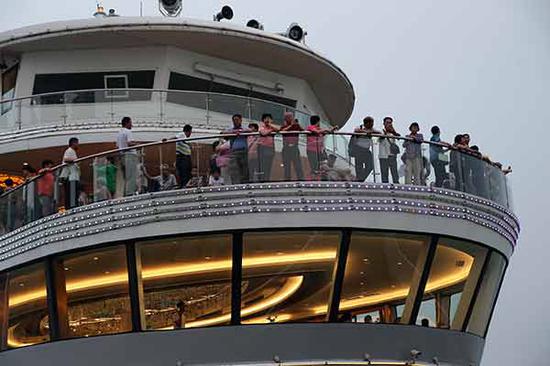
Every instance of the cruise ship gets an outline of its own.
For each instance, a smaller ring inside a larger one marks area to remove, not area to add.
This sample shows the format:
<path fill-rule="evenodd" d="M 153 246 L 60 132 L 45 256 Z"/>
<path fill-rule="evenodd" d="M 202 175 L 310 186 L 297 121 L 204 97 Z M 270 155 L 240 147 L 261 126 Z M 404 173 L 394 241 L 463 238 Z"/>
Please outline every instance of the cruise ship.
<path fill-rule="evenodd" d="M 126 17 L 99 7 L 91 18 L 41 24 L 0 33 L 0 365 L 305 365 L 479 365 L 496 300 L 521 227 L 514 213 L 510 188 L 503 167 L 471 151 L 446 144 L 387 134 L 338 131 L 350 120 L 356 100 L 353 85 L 341 68 L 305 44 L 306 31 L 298 24 L 281 24 L 281 33 L 266 31 L 257 19 L 238 25 L 227 5 L 210 20 L 183 19 L 181 0 L 159 0 L 160 17 Z M 397 128 L 402 133 L 410 126 L 402 121 Z M 389 183 L 387 161 L 394 162 Z"/>

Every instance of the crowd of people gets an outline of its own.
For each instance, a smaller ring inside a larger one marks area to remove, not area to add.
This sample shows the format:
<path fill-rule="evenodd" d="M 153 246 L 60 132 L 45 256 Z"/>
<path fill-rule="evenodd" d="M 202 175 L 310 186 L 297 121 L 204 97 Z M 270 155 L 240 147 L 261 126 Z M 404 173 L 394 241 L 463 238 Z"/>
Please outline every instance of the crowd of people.
<path fill-rule="evenodd" d="M 212 144 L 212 152 L 205 175 L 204 163 L 200 168 L 195 157 L 197 146 L 188 141 L 193 133 L 192 125 L 184 125 L 182 132 L 172 137 L 175 142 L 175 157 L 160 163 L 158 176 L 149 174 L 144 160 L 136 146 L 140 144 L 133 136 L 131 117 L 123 117 L 116 141 L 117 154 L 95 158 L 93 165 L 93 184 L 83 187 L 78 163 L 79 139 L 72 136 L 62 158 L 63 167 L 54 173 L 52 160 L 44 160 L 38 172 L 26 163 L 21 170 L 25 180 L 41 176 L 23 189 L 26 219 L 35 219 L 46 216 L 56 211 L 55 203 L 62 192 L 65 210 L 88 203 L 91 195 L 94 202 L 141 193 L 187 188 L 271 181 L 276 158 L 275 135 L 282 134 L 282 150 L 279 158 L 282 162 L 282 176 L 278 180 L 299 180 L 367 181 L 375 169 L 375 153 L 376 145 L 381 182 L 398 184 L 403 177 L 404 184 L 425 185 L 433 167 L 435 179 L 432 185 L 465 191 L 487 197 L 490 181 L 486 166 L 494 166 L 506 174 L 511 171 L 483 156 L 477 146 L 471 146 L 469 134 L 456 135 L 453 144 L 442 142 L 440 127 L 432 126 L 428 155 L 424 154 L 422 144 L 425 140 L 418 123 L 411 123 L 407 134 L 403 136 L 396 131 L 393 118 L 385 116 L 381 130 L 376 129 L 374 117 L 366 117 L 349 140 L 348 153 L 354 164 L 337 164 L 339 158 L 325 150 L 325 135 L 333 133 L 337 128 L 322 128 L 320 116 L 312 116 L 307 127 L 303 127 L 291 112 L 284 114 L 282 124 L 275 124 L 271 114 L 263 114 L 260 124 L 253 122 L 243 127 L 243 117 L 238 114 L 233 115 L 231 127 L 222 132 L 221 137 Z M 300 150 L 302 135 L 305 135 L 306 160 Z M 62 189 L 56 191 L 56 181 Z M 13 186 L 6 182 L 8 189 Z"/>

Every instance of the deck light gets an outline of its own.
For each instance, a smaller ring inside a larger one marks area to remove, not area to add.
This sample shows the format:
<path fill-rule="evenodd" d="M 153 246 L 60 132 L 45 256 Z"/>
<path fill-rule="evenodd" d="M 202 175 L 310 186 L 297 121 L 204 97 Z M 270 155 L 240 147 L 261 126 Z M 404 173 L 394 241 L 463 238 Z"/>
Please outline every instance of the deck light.
<path fill-rule="evenodd" d="M 302 42 L 307 34 L 304 30 L 300 25 L 296 23 L 292 23 L 284 35 L 288 38 L 297 42 Z"/>
<path fill-rule="evenodd" d="M 221 11 L 214 16 L 214 21 L 218 21 L 219 22 L 224 19 L 230 20 L 233 18 L 234 14 L 234 13 L 231 7 L 226 5 L 222 7 Z"/>
<path fill-rule="evenodd" d="M 264 26 L 259 21 L 255 19 L 252 19 L 248 21 L 246 25 L 247 27 L 254 28 L 260 30 L 264 30 Z"/>
<path fill-rule="evenodd" d="M 162 15 L 169 17 L 176 17 L 180 15 L 182 11 L 183 7 L 183 0 L 159 0 L 159 9 Z"/>

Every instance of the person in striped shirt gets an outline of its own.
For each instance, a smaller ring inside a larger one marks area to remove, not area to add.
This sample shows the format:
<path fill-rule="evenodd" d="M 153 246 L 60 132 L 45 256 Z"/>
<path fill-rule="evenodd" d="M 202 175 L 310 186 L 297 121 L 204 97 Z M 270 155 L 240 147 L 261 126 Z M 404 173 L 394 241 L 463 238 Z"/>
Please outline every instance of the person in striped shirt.
<path fill-rule="evenodd" d="M 192 147 L 188 142 L 184 141 L 176 141 L 176 171 L 179 181 L 179 188 L 185 188 L 192 177 Z M 176 134 L 176 139 L 182 139 L 189 138 L 192 133 L 192 125 L 186 124 L 183 128 L 183 133 Z"/>

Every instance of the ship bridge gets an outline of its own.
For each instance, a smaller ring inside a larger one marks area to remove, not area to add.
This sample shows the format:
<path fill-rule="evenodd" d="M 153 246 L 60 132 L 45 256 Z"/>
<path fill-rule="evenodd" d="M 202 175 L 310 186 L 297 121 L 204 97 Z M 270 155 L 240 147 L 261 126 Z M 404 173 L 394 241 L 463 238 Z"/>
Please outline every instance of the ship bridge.
<path fill-rule="evenodd" d="M 520 229 L 505 172 L 498 165 L 465 148 L 387 135 L 337 132 L 333 127 L 345 124 L 355 102 L 351 83 L 339 68 L 302 44 L 257 30 L 211 22 L 123 17 L 114 19 L 53 23 L 0 34 L 0 51 L 10 64 L 3 72 L 1 155 L 4 193 L 0 197 L 0 364 L 88 365 L 105 364 L 240 365 L 477 365 L 481 359 L 485 338 L 506 267 L 516 245 Z M 133 117 L 133 146 L 116 150 L 114 145 L 124 116 Z M 287 131 L 265 130 L 270 118 L 277 127 L 289 116 L 295 127 Z M 78 158 L 70 163 L 60 162 L 69 138 Z M 250 130 L 230 131 L 235 113 Z M 48 159 L 54 165 L 38 173 L 32 172 Z M 178 135 L 187 124 L 194 128 L 188 135 Z M 388 160 L 396 164 L 389 183 Z M 392 144 L 390 155 L 380 153 L 388 143 Z"/>

